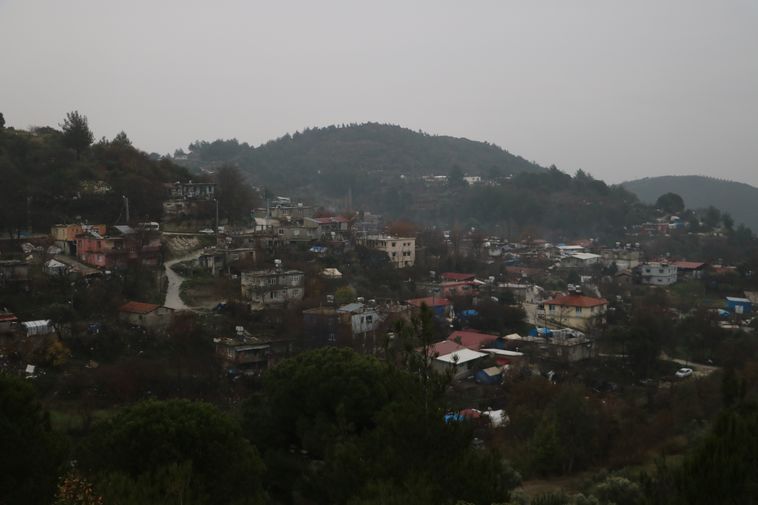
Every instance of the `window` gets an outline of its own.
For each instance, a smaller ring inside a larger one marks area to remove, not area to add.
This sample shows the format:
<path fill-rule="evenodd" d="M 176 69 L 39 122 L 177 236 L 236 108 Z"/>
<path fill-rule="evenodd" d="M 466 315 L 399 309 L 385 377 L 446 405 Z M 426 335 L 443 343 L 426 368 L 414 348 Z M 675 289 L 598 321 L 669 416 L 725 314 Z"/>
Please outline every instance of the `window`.
<path fill-rule="evenodd" d="M 552 304 L 548 306 L 550 311 L 554 311 L 555 309 L 555 305 L 552 305 Z"/>
<path fill-rule="evenodd" d="M 582 312 L 582 308 L 580 307 L 576 307 L 575 309 L 575 313 L 577 314 L 581 314 Z"/>
<path fill-rule="evenodd" d="M 396 247 L 396 243 L 394 242 L 391 243 L 392 247 Z"/>

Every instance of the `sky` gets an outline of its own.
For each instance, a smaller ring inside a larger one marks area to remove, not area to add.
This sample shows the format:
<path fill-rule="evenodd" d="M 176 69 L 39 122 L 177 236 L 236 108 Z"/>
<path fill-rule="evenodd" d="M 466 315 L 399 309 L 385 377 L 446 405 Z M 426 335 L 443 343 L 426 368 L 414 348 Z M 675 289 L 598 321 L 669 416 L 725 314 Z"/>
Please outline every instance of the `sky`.
<path fill-rule="evenodd" d="M 236 138 L 254 145 L 309 127 L 370 121 L 396 124 L 416 130 L 491 142 L 545 166 L 552 164 L 571 174 L 579 168 L 611 183 L 664 174 L 707 175 L 758 184 L 758 0 L 505 0 L 259 1 L 129 0 L 0 0 L 0 108 L 9 126 L 22 128 L 59 124 L 69 110 L 85 113 L 96 136 L 111 138 L 123 129 L 140 149 L 167 154 L 198 139 Z"/>

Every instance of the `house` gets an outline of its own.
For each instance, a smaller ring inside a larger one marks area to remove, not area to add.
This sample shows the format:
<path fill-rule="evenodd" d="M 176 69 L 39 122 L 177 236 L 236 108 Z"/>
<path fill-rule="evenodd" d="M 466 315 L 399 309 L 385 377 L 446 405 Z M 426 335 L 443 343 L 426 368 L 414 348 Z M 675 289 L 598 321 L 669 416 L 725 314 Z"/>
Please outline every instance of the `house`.
<path fill-rule="evenodd" d="M 458 330 L 453 332 L 449 335 L 447 340 L 457 343 L 469 349 L 477 351 L 488 346 L 498 339 L 498 335 L 493 335 L 471 330 Z"/>
<path fill-rule="evenodd" d="M 409 319 L 406 307 L 395 303 L 377 304 L 370 301 L 367 305 L 360 302 L 348 304 L 340 307 L 324 306 L 303 310 L 303 324 L 309 347 L 318 347 L 330 345 L 349 347 L 365 352 L 373 353 L 380 344 L 382 329 L 389 326 L 399 319 Z"/>
<path fill-rule="evenodd" d="M 477 275 L 469 273 L 445 272 L 441 274 L 441 278 L 443 282 L 465 282 L 474 281 Z"/>
<path fill-rule="evenodd" d="M 0 287 L 4 286 L 21 285 L 26 284 L 29 279 L 29 263 L 26 261 L 13 259 L 15 260 L 0 260 Z"/>
<path fill-rule="evenodd" d="M 432 296 L 427 297 L 406 300 L 406 303 L 418 309 L 425 305 L 433 312 L 436 317 L 451 319 L 454 317 L 453 306 L 450 299 Z"/>
<path fill-rule="evenodd" d="M 607 268 L 614 264 L 619 270 L 630 270 L 638 266 L 642 261 L 642 251 L 637 248 L 633 248 L 631 244 L 626 247 L 607 248 L 600 251 L 600 263 Z"/>
<path fill-rule="evenodd" d="M 215 276 L 229 269 L 232 264 L 237 262 L 244 261 L 254 262 L 256 258 L 256 252 L 255 248 L 249 247 L 232 248 L 220 247 L 211 247 L 205 249 L 202 254 L 198 257 L 198 265 L 203 268 L 210 271 Z"/>
<path fill-rule="evenodd" d="M 435 351 L 438 355 L 431 360 L 431 366 L 433 370 L 439 373 L 451 373 L 454 380 L 459 380 L 467 377 L 473 375 L 482 362 L 488 356 L 486 353 L 475 351 L 461 346 L 445 354 L 438 354 L 442 351 Z"/>
<path fill-rule="evenodd" d="M 170 195 L 172 199 L 192 199 L 211 200 L 215 198 L 215 183 L 200 182 L 198 183 L 190 181 L 185 183 L 177 182 L 172 185 L 170 191 Z"/>
<path fill-rule="evenodd" d="M 154 266 L 159 264 L 161 247 L 160 234 L 155 232 L 138 233 L 129 226 L 113 226 L 109 235 L 102 236 L 99 232 L 90 230 L 76 236 L 76 253 L 79 261 L 92 266 L 109 269 L 126 268 L 130 262 L 140 262 L 144 265 Z"/>
<path fill-rule="evenodd" d="M 737 297 L 726 297 L 725 302 L 725 309 L 734 314 L 741 315 L 746 315 L 752 313 L 752 304 L 751 300 L 747 298 Z"/>
<path fill-rule="evenodd" d="M 6 334 L 15 332 L 18 327 L 19 321 L 17 316 L 6 309 L 2 309 L 4 310 L 0 310 L 0 334 Z"/>
<path fill-rule="evenodd" d="M 279 304 L 294 301 L 301 301 L 304 297 L 304 272 L 297 270 L 284 270 L 278 267 L 274 269 L 242 272 L 241 277 L 241 292 L 242 298 L 260 305 Z"/>
<path fill-rule="evenodd" d="M 680 261 L 675 261 L 671 263 L 677 270 L 677 278 L 680 279 L 686 278 L 697 279 L 701 279 L 707 267 L 707 264 L 702 262 Z"/>
<path fill-rule="evenodd" d="M 310 228 L 315 228 L 321 237 L 331 237 L 342 236 L 350 231 L 351 220 L 344 216 L 333 216 L 329 217 L 306 217 L 303 221 L 304 226 Z"/>
<path fill-rule="evenodd" d="M 225 372 L 229 374 L 259 375 L 269 367 L 272 354 L 271 345 L 260 341 L 260 339 L 252 338 L 223 338 L 215 340 L 215 353 L 221 362 L 222 367 Z"/>
<path fill-rule="evenodd" d="M 565 257 L 561 261 L 561 266 L 565 268 L 587 268 L 599 263 L 601 256 L 597 254 L 581 252 L 571 254 Z"/>
<path fill-rule="evenodd" d="M 447 282 L 443 282 L 438 285 L 435 292 L 445 297 L 464 296 L 472 296 L 477 295 L 480 287 L 486 283 L 476 280 L 470 280 L 472 281 Z"/>
<path fill-rule="evenodd" d="M 411 267 L 415 264 L 415 237 L 398 237 L 383 235 L 370 235 L 364 239 L 364 245 L 369 248 L 385 252 L 388 256 L 392 264 L 397 268 Z"/>
<path fill-rule="evenodd" d="M 174 309 L 154 304 L 132 301 L 130 301 L 118 308 L 118 316 L 120 320 L 129 324 L 143 328 L 150 331 L 165 331 L 171 323 L 173 319 Z"/>
<path fill-rule="evenodd" d="M 546 326 L 552 326 L 572 328 L 582 331 L 592 330 L 596 325 L 604 323 L 608 304 L 608 300 L 583 295 L 575 292 L 570 292 L 569 294 L 549 299 L 542 302 L 537 311 L 535 324 L 541 322 Z"/>
<path fill-rule="evenodd" d="M 503 339 L 506 350 L 513 350 L 527 354 L 534 358 L 569 363 L 591 358 L 595 355 L 596 350 L 593 341 L 583 334 L 569 330 L 548 330 L 544 331 L 531 331 L 529 336 L 521 336 L 517 334 L 506 335 Z"/>
<path fill-rule="evenodd" d="M 641 283 L 648 285 L 666 286 L 674 284 L 677 280 L 677 266 L 666 262 L 649 262 L 641 264 L 638 268 L 638 275 Z"/>
<path fill-rule="evenodd" d="M 107 228 L 105 224 L 98 224 L 92 225 L 80 223 L 81 224 L 57 224 L 51 227 L 51 235 L 56 247 L 60 248 L 64 254 L 75 256 L 77 255 L 76 241 L 77 236 L 91 231 L 104 236 Z"/>

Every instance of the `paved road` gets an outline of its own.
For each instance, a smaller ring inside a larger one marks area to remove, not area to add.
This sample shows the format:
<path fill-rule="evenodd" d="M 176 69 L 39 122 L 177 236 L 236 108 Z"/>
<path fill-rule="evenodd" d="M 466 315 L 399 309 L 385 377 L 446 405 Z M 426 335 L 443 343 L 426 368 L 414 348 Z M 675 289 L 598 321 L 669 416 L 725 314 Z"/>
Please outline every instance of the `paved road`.
<path fill-rule="evenodd" d="M 164 306 L 177 310 L 195 310 L 186 305 L 180 297 L 181 286 L 185 279 L 172 270 L 171 266 L 180 262 L 197 258 L 202 254 L 202 250 L 198 250 L 189 254 L 169 261 L 164 264 L 167 278 L 168 284 Z"/>

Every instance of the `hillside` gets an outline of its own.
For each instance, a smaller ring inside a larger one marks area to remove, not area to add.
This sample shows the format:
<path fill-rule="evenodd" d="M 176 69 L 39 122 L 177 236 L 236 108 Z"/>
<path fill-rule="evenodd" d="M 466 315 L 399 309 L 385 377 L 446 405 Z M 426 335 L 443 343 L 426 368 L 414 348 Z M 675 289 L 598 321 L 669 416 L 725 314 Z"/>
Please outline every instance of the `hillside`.
<path fill-rule="evenodd" d="M 255 148 L 235 140 L 200 141 L 191 144 L 187 160 L 181 162 L 192 168 L 206 167 L 226 163 L 233 163 L 249 173 L 253 183 L 264 185 L 275 191 L 282 191 L 294 184 L 299 186 L 322 182 L 325 188 L 332 188 L 332 180 L 341 179 L 354 180 L 353 192 L 360 191 L 359 177 L 368 175 L 399 176 L 448 175 L 455 166 L 467 175 L 504 176 L 524 172 L 542 172 L 543 168 L 492 144 L 445 136 L 435 136 L 392 125 L 367 123 L 362 125 L 337 126 L 309 129 L 271 141 Z"/>
<path fill-rule="evenodd" d="M 641 179 L 627 182 L 622 184 L 626 189 L 637 195 L 640 200 L 646 203 L 654 203 L 659 196 L 668 192 L 677 193 L 683 198 L 686 206 L 693 209 L 702 208 L 713 206 L 723 211 L 730 213 L 737 223 L 742 223 L 753 229 L 758 229 L 758 188 L 743 183 L 702 176 L 662 176 Z"/>
<path fill-rule="evenodd" d="M 189 179 L 188 171 L 166 159 L 156 160 L 133 146 L 124 133 L 111 141 L 103 139 L 84 149 L 80 157 L 64 144 L 62 131 L 49 127 L 40 127 L 29 131 L 10 128 L 0 129 L 0 179 L 4 182 L 0 187 L 0 233 L 16 234 L 31 224 L 35 230 L 44 230 L 55 223 L 76 221 L 82 219 L 109 224 L 115 224 L 124 220 L 122 195 L 129 198 L 132 218 L 148 220 L 159 219 L 162 212 L 162 202 L 165 197 L 164 183 Z"/>

